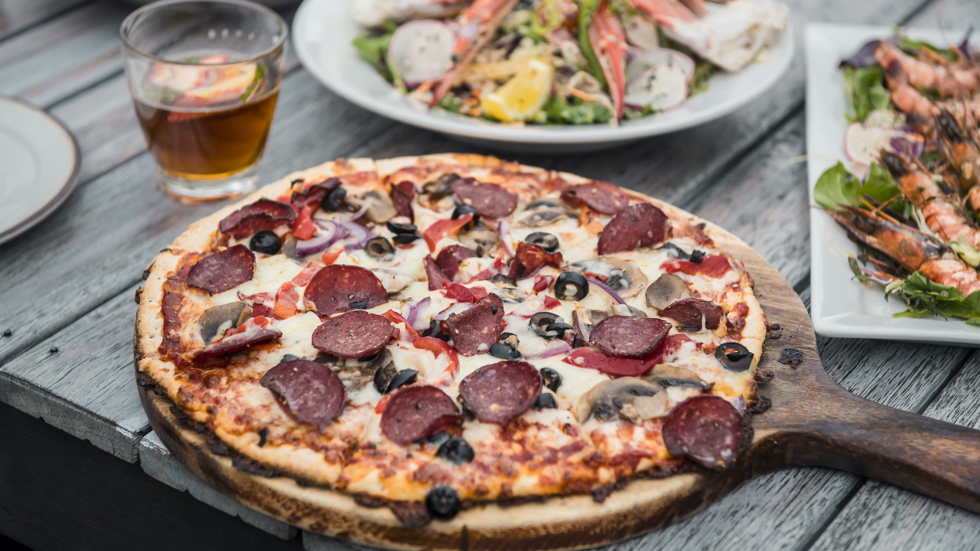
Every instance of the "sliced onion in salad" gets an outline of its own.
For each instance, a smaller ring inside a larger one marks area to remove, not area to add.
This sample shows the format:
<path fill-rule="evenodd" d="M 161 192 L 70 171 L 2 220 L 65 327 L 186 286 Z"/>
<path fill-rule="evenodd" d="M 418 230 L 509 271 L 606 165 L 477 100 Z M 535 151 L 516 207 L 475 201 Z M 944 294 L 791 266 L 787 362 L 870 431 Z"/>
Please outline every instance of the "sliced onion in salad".
<path fill-rule="evenodd" d="M 439 20 L 417 20 L 405 23 L 398 27 L 390 40 L 388 48 L 388 58 L 409 88 L 415 87 L 427 81 L 437 79 L 453 66 L 452 52 L 457 37 L 453 27 Z"/>
<path fill-rule="evenodd" d="M 844 147 L 846 156 L 851 162 L 866 167 L 877 160 L 882 150 L 894 151 L 895 140 L 903 141 L 908 134 L 904 128 L 904 119 L 887 111 L 875 111 L 870 114 L 864 122 L 857 122 L 850 125 L 845 135 Z"/>
<path fill-rule="evenodd" d="M 658 49 L 641 53 L 634 57 L 627 66 L 627 82 L 625 90 L 625 104 L 634 108 L 641 109 L 647 106 L 654 110 L 665 111 L 682 105 L 686 99 L 689 92 L 687 84 L 693 72 L 694 62 L 688 57 L 676 51 L 667 49 Z"/>
<path fill-rule="evenodd" d="M 650 50 L 659 49 L 660 45 L 660 39 L 656 23 L 650 18 L 638 12 L 626 17 L 623 23 L 623 27 L 626 35 L 627 42 L 632 45 L 643 50 Z"/>

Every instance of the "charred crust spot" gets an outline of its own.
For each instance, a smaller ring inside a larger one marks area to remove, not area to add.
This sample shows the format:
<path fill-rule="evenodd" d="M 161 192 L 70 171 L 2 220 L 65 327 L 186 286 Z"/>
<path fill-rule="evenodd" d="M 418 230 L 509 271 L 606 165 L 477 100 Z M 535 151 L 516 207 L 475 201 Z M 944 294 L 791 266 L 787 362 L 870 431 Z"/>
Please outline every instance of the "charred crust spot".
<path fill-rule="evenodd" d="M 156 382 L 149 376 L 139 371 L 136 375 L 136 381 L 139 386 L 146 388 L 151 388 L 156 386 Z"/>
<path fill-rule="evenodd" d="M 758 368 L 754 375 L 754 379 L 757 383 L 762 384 L 768 383 L 773 379 L 775 375 L 772 370 L 762 368 Z"/>
<path fill-rule="evenodd" d="M 748 407 L 747 412 L 754 414 L 760 414 L 764 412 L 769 409 L 772 405 L 771 401 L 768 397 L 759 395 L 755 403 Z"/>
<path fill-rule="evenodd" d="M 591 494 L 593 501 L 597 503 L 602 504 L 615 489 L 614 484 L 608 484 L 592 489 Z"/>
<path fill-rule="evenodd" d="M 778 363 L 788 365 L 795 369 L 804 360 L 803 352 L 794 348 L 786 348 L 782 350 Z"/>
<path fill-rule="evenodd" d="M 260 439 L 258 443 L 258 447 L 263 447 L 267 442 L 268 430 L 265 426 L 258 431 L 258 434 Z"/>
<path fill-rule="evenodd" d="M 382 498 L 362 493 L 358 493 L 353 496 L 355 503 L 361 506 L 369 508 L 380 508 L 387 505 L 388 501 Z"/>
<path fill-rule="evenodd" d="M 232 459 L 232 465 L 237 469 L 243 472 L 269 478 L 278 476 L 279 472 L 275 469 L 262 464 L 251 459 L 240 455 L 235 455 Z"/>
<path fill-rule="evenodd" d="M 414 529 L 423 527 L 432 521 L 432 517 L 423 502 L 410 502 L 388 501 L 387 506 L 396 517 L 408 528 Z"/>
<path fill-rule="evenodd" d="M 215 436 L 212 432 L 209 431 L 205 433 L 205 440 L 210 451 L 216 455 L 227 457 L 232 455 L 232 451 L 225 443 Z"/>

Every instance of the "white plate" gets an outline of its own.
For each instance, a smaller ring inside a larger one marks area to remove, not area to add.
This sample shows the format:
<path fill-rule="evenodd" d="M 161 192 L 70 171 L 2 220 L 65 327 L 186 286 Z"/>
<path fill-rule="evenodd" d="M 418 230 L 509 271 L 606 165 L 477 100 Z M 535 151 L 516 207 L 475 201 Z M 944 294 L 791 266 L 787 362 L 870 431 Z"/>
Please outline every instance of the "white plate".
<path fill-rule="evenodd" d="M 53 211 L 67 198 L 75 184 L 81 163 L 80 150 L 70 132 L 60 123 L 44 112 L 27 104 L 10 98 L 0 97 L 0 243 L 7 241 L 32 227 Z"/>
<path fill-rule="evenodd" d="M 967 325 L 961 320 L 893 318 L 892 314 L 905 310 L 904 302 L 899 299 L 885 300 L 880 286 L 855 281 L 844 252 L 857 253 L 858 247 L 848 239 L 844 230 L 814 203 L 813 187 L 824 170 L 846 158 L 844 151 L 844 137 L 848 124 L 845 117 L 848 102 L 845 96 L 843 71 L 837 69 L 840 60 L 852 55 L 864 44 L 871 40 L 889 37 L 893 32 L 892 27 L 808 24 L 804 33 L 807 62 L 806 122 L 808 185 L 811 208 L 810 215 L 811 249 L 811 318 L 817 334 L 834 337 L 883 339 L 904 341 L 980 345 L 980 328 Z M 908 36 L 929 41 L 940 45 L 959 40 L 964 32 L 909 28 L 904 30 Z"/>
<path fill-rule="evenodd" d="M 552 152 L 568 152 L 600 149 L 650 136 L 672 132 L 709 122 L 732 112 L 758 96 L 774 84 L 787 69 L 792 61 L 795 43 L 792 31 L 789 27 L 777 45 L 770 50 L 771 60 L 765 63 L 754 64 L 736 73 L 715 75 L 709 82 L 709 88 L 680 107 L 667 113 L 626 122 L 620 126 L 599 125 L 585 126 L 514 126 L 460 116 L 437 109 L 430 110 L 398 93 L 367 63 L 359 58 L 351 42 L 361 30 L 348 13 L 349 0 L 305 0 L 296 14 L 293 25 L 293 39 L 299 58 L 305 67 L 327 87 L 346 99 L 366 109 L 401 122 L 499 148 L 523 151 Z"/>

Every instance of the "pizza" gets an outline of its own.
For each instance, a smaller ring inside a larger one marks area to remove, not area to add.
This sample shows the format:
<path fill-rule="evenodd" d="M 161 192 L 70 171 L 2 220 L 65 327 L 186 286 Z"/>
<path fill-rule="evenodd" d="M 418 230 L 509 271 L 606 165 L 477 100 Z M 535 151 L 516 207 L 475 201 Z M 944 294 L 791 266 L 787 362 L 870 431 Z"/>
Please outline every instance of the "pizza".
<path fill-rule="evenodd" d="M 637 477 L 666 477 L 683 471 L 727 469 L 750 439 L 749 413 L 758 405 L 756 371 L 768 326 L 743 264 L 725 251 L 719 230 L 681 210 L 608 183 L 474 155 L 434 155 L 383 160 L 341 159 L 289 176 L 192 225 L 152 262 L 140 291 L 135 340 L 138 381 L 170 400 L 181 419 L 205 432 L 213 449 L 232 455 L 238 468 L 350 494 L 363 507 L 387 507 L 408 527 L 453 518 L 460 509 L 488 502 L 501 503 L 585 493 L 599 501 Z"/>

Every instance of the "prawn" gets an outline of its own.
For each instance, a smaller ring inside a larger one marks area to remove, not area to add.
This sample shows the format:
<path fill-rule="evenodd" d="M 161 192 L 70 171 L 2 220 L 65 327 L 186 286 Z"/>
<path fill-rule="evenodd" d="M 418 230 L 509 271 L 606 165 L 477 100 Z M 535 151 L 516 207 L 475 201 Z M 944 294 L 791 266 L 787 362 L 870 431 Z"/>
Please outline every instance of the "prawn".
<path fill-rule="evenodd" d="M 952 166 L 960 191 L 965 193 L 969 206 L 976 212 L 980 212 L 980 152 L 976 137 L 976 124 L 972 122 L 972 118 L 969 113 L 964 114 L 968 121 L 966 125 L 956 115 L 946 108 L 939 108 L 939 113 L 936 117 L 936 124 L 939 138 L 946 156 Z"/>
<path fill-rule="evenodd" d="M 902 51 L 889 41 L 882 41 L 875 52 L 875 57 L 879 64 L 887 72 L 891 71 L 903 74 L 908 85 L 915 89 L 925 89 L 934 90 L 942 97 L 952 97 L 971 93 L 980 87 L 980 74 L 977 67 L 967 66 L 960 67 L 926 63 L 918 60 Z"/>
<path fill-rule="evenodd" d="M 980 245 L 980 229 L 970 222 L 958 197 L 952 201 L 939 187 L 930 174 L 917 170 L 903 156 L 890 152 L 882 152 L 881 157 L 882 164 L 894 177 L 903 196 L 920 210 L 928 228 L 946 242 L 959 241 L 976 248 Z"/>

